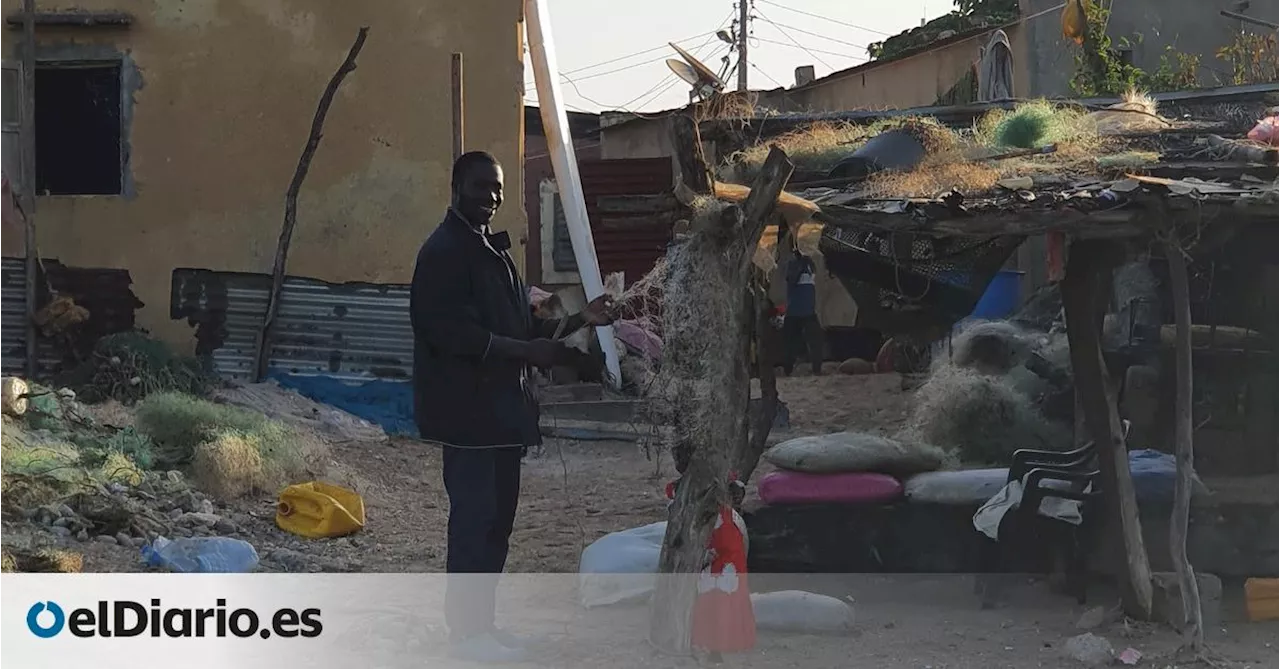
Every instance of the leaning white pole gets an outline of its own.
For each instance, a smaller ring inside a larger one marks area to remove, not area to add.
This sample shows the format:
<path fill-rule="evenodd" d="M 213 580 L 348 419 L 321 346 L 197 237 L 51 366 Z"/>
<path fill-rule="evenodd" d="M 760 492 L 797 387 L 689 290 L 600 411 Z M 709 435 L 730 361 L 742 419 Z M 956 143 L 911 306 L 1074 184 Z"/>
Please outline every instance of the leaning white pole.
<path fill-rule="evenodd" d="M 542 121 L 578 270 L 587 300 L 591 300 L 605 293 L 586 209 L 574 149 L 562 100 L 547 0 L 524 0 L 526 30 Z M 611 326 L 596 328 L 608 371 L 615 388 L 619 387 L 621 380 L 619 361 Z"/>

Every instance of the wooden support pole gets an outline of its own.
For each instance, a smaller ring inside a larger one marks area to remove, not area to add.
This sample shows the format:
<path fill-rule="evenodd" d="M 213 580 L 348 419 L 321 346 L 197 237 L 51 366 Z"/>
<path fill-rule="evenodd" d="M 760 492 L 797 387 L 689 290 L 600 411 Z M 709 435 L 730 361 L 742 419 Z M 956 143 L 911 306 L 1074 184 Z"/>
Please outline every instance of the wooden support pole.
<path fill-rule="evenodd" d="M 680 184 L 690 193 L 700 195 L 712 193 L 712 182 L 704 154 L 697 124 L 691 116 L 681 114 L 672 118 L 672 133 L 676 162 L 679 169 Z M 677 194 L 682 190 L 677 187 Z"/>
<path fill-rule="evenodd" d="M 38 268 L 36 228 L 35 85 L 36 44 L 35 23 L 35 0 L 23 0 L 22 99 L 22 106 L 20 114 L 20 184 L 23 203 L 25 274 L 24 284 L 26 311 L 25 336 L 25 371 L 29 379 L 37 375 L 38 369 L 38 333 L 34 317 L 38 309 L 36 292 Z"/>
<path fill-rule="evenodd" d="M 1180 588 L 1184 619 L 1183 630 L 1185 646 L 1197 652 L 1203 651 L 1204 639 L 1201 604 L 1197 581 L 1187 553 L 1187 541 L 1194 468 L 1193 445 L 1193 377 L 1191 321 L 1188 272 L 1182 249 L 1171 231 L 1165 244 L 1176 329 L 1175 348 L 1175 364 L 1176 370 L 1174 414 L 1176 473 L 1173 509 L 1170 530 L 1170 545 L 1172 561 Z"/>
<path fill-rule="evenodd" d="M 677 457 L 688 459 L 670 510 L 650 619 L 650 641 L 659 651 L 683 655 L 691 652 L 692 610 L 697 594 L 697 575 L 706 564 L 706 549 L 719 509 L 728 502 L 727 475 L 747 438 L 750 374 L 744 354 L 758 317 L 746 295 L 754 251 L 794 167 L 781 150 L 773 147 L 744 204 L 726 206 L 719 216 L 698 219 L 683 247 L 668 254 L 668 262 L 680 263 L 671 271 L 689 303 L 684 305 L 693 314 L 719 314 L 698 328 L 684 327 L 670 334 L 664 342 L 664 365 L 679 370 L 723 370 L 724 378 L 705 378 L 705 371 L 693 372 L 690 378 L 673 377 L 676 384 L 702 388 L 693 394 L 698 405 L 676 407 L 677 412 L 689 413 L 710 424 L 676 425 Z M 708 291 L 689 293 L 707 285 L 737 286 L 738 299 Z M 669 304 L 676 292 L 668 288 L 665 294 Z M 686 175 L 706 172 L 695 165 Z"/>
<path fill-rule="evenodd" d="M 454 52 L 451 56 L 451 93 L 452 115 L 452 140 L 453 160 L 456 161 L 464 151 L 465 128 L 464 123 L 464 94 L 463 71 L 463 54 Z"/>
<path fill-rule="evenodd" d="M 321 97 L 310 129 L 309 136 L 286 194 L 284 221 L 279 238 L 273 267 L 272 282 L 266 315 L 258 338 L 255 358 L 254 381 L 260 381 L 265 377 L 270 357 L 271 341 L 287 266 L 287 259 L 293 231 L 296 224 L 297 201 L 301 186 L 306 177 L 322 136 L 324 122 L 336 92 L 345 77 L 357 67 L 356 60 L 366 40 L 369 28 L 362 27 L 343 62 L 328 83 Z"/>
<path fill-rule="evenodd" d="M 1100 241 L 1076 241 L 1070 248 L 1065 277 L 1061 286 L 1075 387 L 1086 425 L 1092 438 L 1098 445 L 1098 458 L 1102 475 L 1104 526 L 1116 545 L 1124 551 L 1124 563 L 1116 573 L 1125 612 L 1132 617 L 1145 620 L 1151 617 L 1152 597 L 1151 573 L 1143 541 L 1133 482 L 1130 474 L 1127 449 L 1112 387 L 1108 380 L 1101 344 L 1101 324 L 1115 249 L 1112 244 Z"/>

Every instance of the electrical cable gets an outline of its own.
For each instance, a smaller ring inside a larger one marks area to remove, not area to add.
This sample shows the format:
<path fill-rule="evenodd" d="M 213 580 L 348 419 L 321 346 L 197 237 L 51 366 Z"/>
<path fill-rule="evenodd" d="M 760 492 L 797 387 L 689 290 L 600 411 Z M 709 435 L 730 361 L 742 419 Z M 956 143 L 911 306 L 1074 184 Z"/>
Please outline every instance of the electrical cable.
<path fill-rule="evenodd" d="M 782 9 L 813 18 L 824 20 L 840 25 L 873 33 L 884 36 L 891 36 L 891 33 L 889 33 L 863 26 L 846 22 L 821 15 L 797 9 L 768 0 L 758 0 L 756 1 L 778 7 Z"/>

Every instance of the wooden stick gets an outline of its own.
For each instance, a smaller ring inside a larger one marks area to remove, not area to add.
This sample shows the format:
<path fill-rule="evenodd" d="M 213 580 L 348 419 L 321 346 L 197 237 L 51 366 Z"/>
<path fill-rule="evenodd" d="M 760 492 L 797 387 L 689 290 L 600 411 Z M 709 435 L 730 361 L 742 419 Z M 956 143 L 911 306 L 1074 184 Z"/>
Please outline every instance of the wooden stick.
<path fill-rule="evenodd" d="M 454 52 L 451 57 L 452 122 L 452 139 L 453 157 L 455 161 L 461 156 L 464 150 L 464 95 L 463 72 L 463 54 Z"/>
<path fill-rule="evenodd" d="M 672 118 L 672 128 L 674 148 L 681 182 L 685 188 L 697 195 L 711 194 L 712 184 L 707 164 L 704 157 L 697 123 L 689 115 L 678 115 Z"/>
<path fill-rule="evenodd" d="M 1101 325 L 1105 293 L 1102 283 L 1110 276 L 1112 249 L 1109 243 L 1100 241 L 1075 241 L 1069 250 L 1066 274 L 1061 286 L 1076 393 L 1090 434 L 1098 445 L 1098 456 L 1102 477 L 1103 511 L 1106 529 L 1124 551 L 1124 563 L 1117 573 L 1124 610 L 1130 617 L 1145 620 L 1150 619 L 1152 607 L 1152 587 L 1150 567 L 1144 545 L 1124 436 L 1101 348 Z"/>
<path fill-rule="evenodd" d="M 1197 652 L 1203 650 L 1204 638 L 1201 604 L 1197 580 L 1187 553 L 1187 539 L 1194 469 L 1193 446 L 1193 383 L 1191 322 L 1188 273 L 1182 249 L 1171 232 L 1165 242 L 1176 328 L 1175 349 L 1176 372 L 1174 413 L 1176 473 L 1170 540 L 1171 557 L 1181 592 L 1184 644 Z"/>
<path fill-rule="evenodd" d="M 297 201 L 300 190 L 322 137 L 323 125 L 330 106 L 338 88 L 347 75 L 356 69 L 356 60 L 366 40 L 369 28 L 362 27 L 343 62 L 329 82 L 320 99 L 311 127 L 307 142 L 300 158 L 294 175 L 286 193 L 285 214 L 274 261 L 272 283 L 267 312 L 257 344 L 254 380 L 260 382 L 266 373 L 271 349 L 270 341 L 279 307 L 279 302 L 286 271 L 287 259 L 293 231 L 296 224 Z"/>
<path fill-rule="evenodd" d="M 24 48 L 22 54 L 23 95 L 22 99 L 20 144 L 21 158 L 21 188 L 25 205 L 23 213 L 24 229 L 26 331 L 25 352 L 25 367 L 28 378 L 32 378 L 38 373 L 38 334 L 35 322 L 37 294 L 36 288 L 38 271 L 35 215 L 36 211 L 35 102 L 35 65 L 36 61 L 35 0 L 23 0 L 23 32 Z"/>

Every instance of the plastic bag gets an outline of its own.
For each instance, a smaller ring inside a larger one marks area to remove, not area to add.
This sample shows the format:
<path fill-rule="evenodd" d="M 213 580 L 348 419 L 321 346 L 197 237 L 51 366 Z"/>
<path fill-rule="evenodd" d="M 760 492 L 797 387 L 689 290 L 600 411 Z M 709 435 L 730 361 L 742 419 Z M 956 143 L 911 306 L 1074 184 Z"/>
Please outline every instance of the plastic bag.
<path fill-rule="evenodd" d="M 1251 131 L 1247 135 L 1248 139 L 1273 146 L 1277 146 L 1280 141 L 1280 127 L 1278 127 L 1278 117 L 1274 114 L 1259 121 Z"/>
<path fill-rule="evenodd" d="M 839 633 L 849 631 L 854 625 L 854 610 L 849 604 L 833 597 L 795 590 L 758 593 L 750 595 L 757 629 L 806 634 Z"/>
<path fill-rule="evenodd" d="M 663 521 L 606 535 L 589 545 L 583 552 L 580 563 L 579 594 L 582 605 L 589 608 L 633 601 L 649 596 L 654 589 L 667 522 Z"/>

